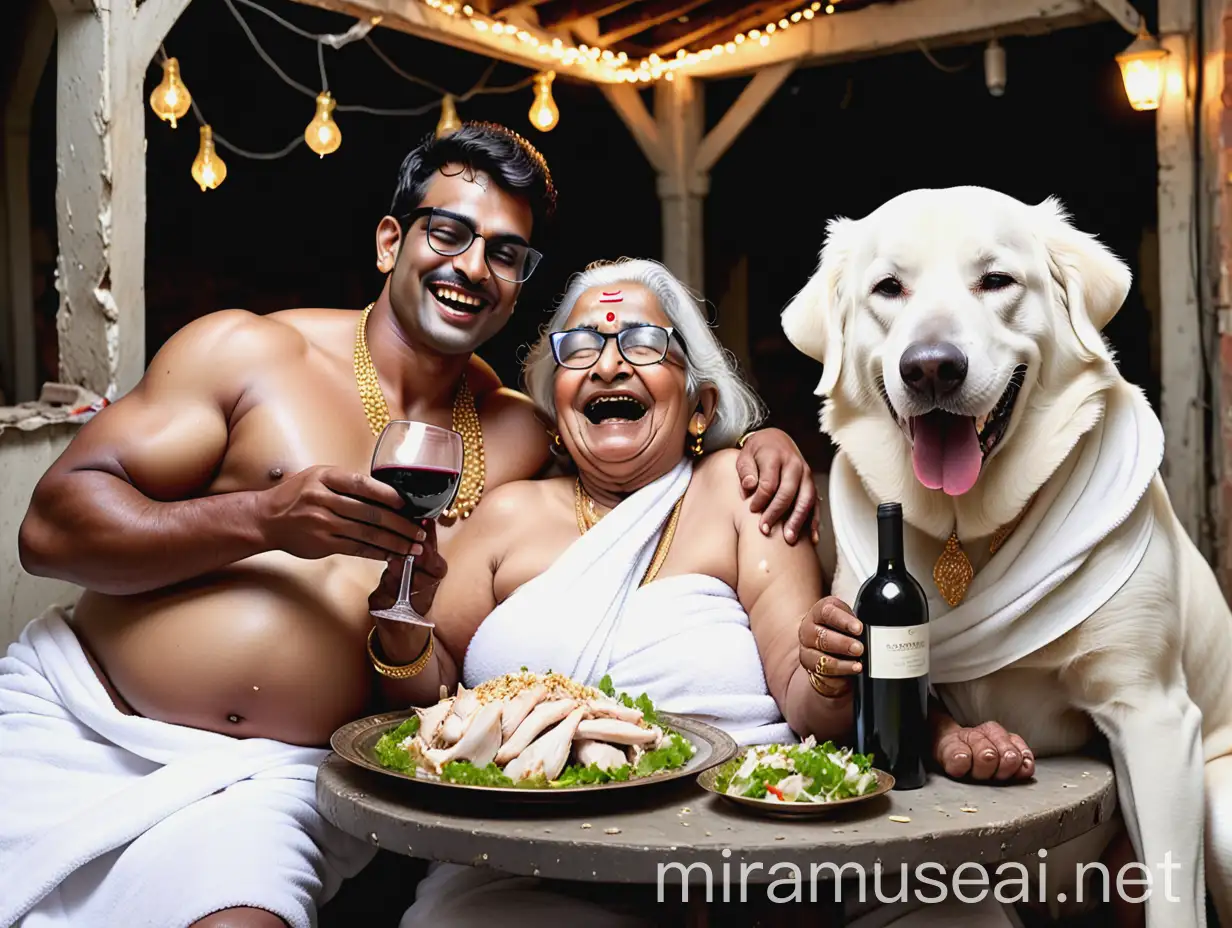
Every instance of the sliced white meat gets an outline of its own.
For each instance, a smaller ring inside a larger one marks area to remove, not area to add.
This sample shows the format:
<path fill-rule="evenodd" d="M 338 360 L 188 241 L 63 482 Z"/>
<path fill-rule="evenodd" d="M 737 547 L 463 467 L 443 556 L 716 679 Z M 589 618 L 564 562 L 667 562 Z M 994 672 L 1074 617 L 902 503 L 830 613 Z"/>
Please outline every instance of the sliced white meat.
<path fill-rule="evenodd" d="M 616 719 L 602 719 L 588 719 L 579 724 L 578 737 L 588 739 L 626 745 L 648 745 L 656 742 L 661 737 L 661 730 L 657 727 L 644 728 L 634 724 Z"/>
<path fill-rule="evenodd" d="M 573 744 L 573 753 L 579 763 L 588 768 L 593 764 L 605 771 L 624 766 L 628 764 L 628 759 L 625 751 L 609 743 L 584 739 L 576 739 Z"/>
<path fill-rule="evenodd" d="M 502 718 L 502 735 L 504 740 L 508 740 L 536 705 L 542 702 L 547 692 L 545 685 L 538 684 L 523 691 L 503 703 Z"/>
<path fill-rule="evenodd" d="M 562 722 L 532 743 L 514 758 L 504 769 L 504 774 L 515 782 L 541 774 L 551 781 L 559 776 L 567 761 L 574 736 L 578 727 L 588 710 L 583 706 L 577 705 Z"/>
<path fill-rule="evenodd" d="M 461 718 L 465 718 L 471 714 L 475 709 L 479 708 L 479 700 L 473 690 L 468 690 L 459 682 L 453 705 L 453 713 Z"/>
<path fill-rule="evenodd" d="M 613 700 L 594 700 L 588 701 L 592 716 L 596 718 L 612 718 L 635 724 L 642 722 L 643 714 L 641 710 L 625 706 Z"/>
<path fill-rule="evenodd" d="M 463 735 L 471 718 L 465 719 L 451 712 L 446 717 L 438 729 L 436 743 L 440 746 L 447 747 L 456 743 Z"/>
<path fill-rule="evenodd" d="M 549 727 L 561 721 L 578 705 L 576 700 L 566 699 L 542 702 L 535 707 L 496 754 L 495 762 L 502 767 L 515 758 L 537 737 Z"/>
<path fill-rule="evenodd" d="M 425 751 L 425 758 L 437 773 L 448 762 L 466 760 L 478 767 L 483 767 L 492 762 L 501 744 L 500 726 L 501 706 L 500 702 L 493 702 L 482 707 L 473 719 L 460 740 L 451 748 Z"/>
<path fill-rule="evenodd" d="M 442 725 L 452 711 L 452 700 L 446 700 L 429 707 L 415 709 L 420 721 L 418 734 L 426 745 L 430 745 L 434 743 Z"/>

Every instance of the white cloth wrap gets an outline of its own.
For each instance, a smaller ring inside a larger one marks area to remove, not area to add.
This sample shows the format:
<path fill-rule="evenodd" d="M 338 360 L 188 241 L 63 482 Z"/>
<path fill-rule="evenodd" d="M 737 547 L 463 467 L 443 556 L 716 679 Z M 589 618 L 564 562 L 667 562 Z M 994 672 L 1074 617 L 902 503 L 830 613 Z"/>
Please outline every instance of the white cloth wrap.
<path fill-rule="evenodd" d="M 919 579 L 928 597 L 930 620 L 930 684 L 966 682 L 991 674 L 1053 642 L 1088 618 L 1121 588 L 1144 558 L 1154 527 L 1154 515 L 1146 494 L 1163 458 L 1163 432 L 1157 418 L 1140 391 L 1127 385 L 1108 390 L 1105 416 L 1081 440 L 1039 492 L 1024 517 L 998 551 L 974 577 L 962 602 L 951 609 L 931 581 L 936 544 L 912 545 L 912 532 L 905 533 L 905 559 L 908 570 Z M 839 452 L 831 472 L 830 503 L 839 557 L 858 579 L 873 575 L 878 564 L 876 502 L 869 497 L 845 452 Z M 1094 549 L 1124 524 L 1116 569 L 1106 572 L 1078 571 Z"/>
<path fill-rule="evenodd" d="M 91 667 L 62 610 L 54 608 L 29 624 L 0 661 L 0 926 L 88 928 L 179 928 L 226 907 L 250 906 L 270 910 L 295 928 L 315 926 L 316 909 L 374 857 L 374 849 L 328 824 L 315 809 L 315 773 L 327 751 L 260 739 L 241 739 L 122 713 L 117 709 Z"/>
<path fill-rule="evenodd" d="M 593 686 L 609 674 L 617 691 L 648 695 L 659 710 L 691 716 L 725 730 L 741 744 L 796 741 L 767 688 L 761 661 L 745 610 L 727 583 L 699 574 L 676 575 L 640 585 L 672 508 L 687 490 L 693 468 L 687 458 L 668 474 L 626 498 L 560 556 L 544 573 L 522 585 L 484 620 L 469 645 L 461 674 L 468 688 L 524 667 L 537 672 L 556 671 Z"/>

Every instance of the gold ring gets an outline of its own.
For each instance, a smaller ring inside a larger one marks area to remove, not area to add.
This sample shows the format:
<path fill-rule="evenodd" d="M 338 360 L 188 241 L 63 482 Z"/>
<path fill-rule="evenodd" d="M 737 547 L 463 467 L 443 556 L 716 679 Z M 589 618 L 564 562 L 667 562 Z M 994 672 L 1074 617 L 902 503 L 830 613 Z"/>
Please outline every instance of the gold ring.
<path fill-rule="evenodd" d="M 827 630 L 825 626 L 818 627 L 817 636 L 817 650 L 824 653 L 825 652 L 824 641 L 824 635 Z"/>
<path fill-rule="evenodd" d="M 814 673 L 820 676 L 826 676 L 826 663 L 828 655 L 823 652 L 821 654 L 818 662 L 814 669 Z"/>

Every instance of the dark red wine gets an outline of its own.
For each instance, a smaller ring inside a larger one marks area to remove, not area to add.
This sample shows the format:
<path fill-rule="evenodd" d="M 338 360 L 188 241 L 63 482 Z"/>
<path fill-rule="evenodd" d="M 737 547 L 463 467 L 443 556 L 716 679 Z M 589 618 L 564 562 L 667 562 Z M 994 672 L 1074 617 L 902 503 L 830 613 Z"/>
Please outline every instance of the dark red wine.
<path fill-rule="evenodd" d="M 459 471 L 425 466 L 411 466 L 389 465 L 372 469 L 372 476 L 394 488 L 403 498 L 407 504 L 404 514 L 413 519 L 435 519 L 451 502 L 455 494 L 459 480 Z"/>
<path fill-rule="evenodd" d="M 908 572 L 904 563 L 902 509 L 899 503 L 878 505 L 879 564 L 876 573 L 862 584 L 852 608 L 863 626 L 861 640 L 864 646 L 863 669 L 856 682 L 855 700 L 857 752 L 874 754 L 873 765 L 894 775 L 896 791 L 921 788 L 926 782 L 925 762 L 931 750 L 928 722 L 929 660 L 929 616 L 927 600 L 919 583 Z"/>

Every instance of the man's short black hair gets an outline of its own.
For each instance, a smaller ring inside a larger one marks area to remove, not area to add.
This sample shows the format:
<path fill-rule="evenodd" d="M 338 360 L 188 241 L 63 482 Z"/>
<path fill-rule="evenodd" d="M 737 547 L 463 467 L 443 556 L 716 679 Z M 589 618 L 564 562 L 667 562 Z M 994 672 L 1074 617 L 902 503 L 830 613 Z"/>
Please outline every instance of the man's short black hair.
<path fill-rule="evenodd" d="M 554 213 L 556 192 L 546 161 L 533 145 L 517 133 L 501 125 L 485 122 L 467 122 L 451 134 L 438 138 L 432 132 L 408 154 L 401 166 L 390 212 L 400 223 L 421 204 L 428 184 L 433 175 L 446 165 L 457 164 L 468 170 L 486 172 L 504 191 L 529 200 L 536 229 Z"/>

